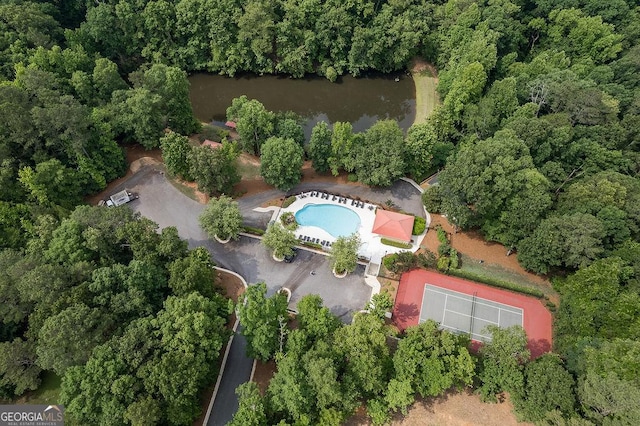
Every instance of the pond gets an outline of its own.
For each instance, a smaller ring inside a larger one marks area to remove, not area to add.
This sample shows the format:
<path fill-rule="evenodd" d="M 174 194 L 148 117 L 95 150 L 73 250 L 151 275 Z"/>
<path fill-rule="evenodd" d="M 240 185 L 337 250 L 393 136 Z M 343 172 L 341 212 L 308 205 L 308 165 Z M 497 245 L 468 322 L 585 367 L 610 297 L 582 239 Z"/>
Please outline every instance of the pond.
<path fill-rule="evenodd" d="M 407 130 L 415 119 L 415 88 L 412 77 L 403 72 L 395 74 L 378 74 L 357 78 L 343 76 L 333 83 L 322 77 L 310 77 L 302 79 L 271 75 L 265 76 L 248 75 L 232 78 L 209 74 L 195 74 L 190 77 L 190 100 L 196 117 L 200 120 L 206 122 L 226 120 L 226 109 L 234 98 L 244 95 L 251 99 L 257 99 L 270 111 L 294 111 L 304 118 L 305 133 L 308 139 L 315 123 L 322 121 L 333 123 L 337 121 L 347 121 L 352 123 L 355 131 L 364 131 L 378 120 L 389 118 L 397 120 L 403 130 Z"/>

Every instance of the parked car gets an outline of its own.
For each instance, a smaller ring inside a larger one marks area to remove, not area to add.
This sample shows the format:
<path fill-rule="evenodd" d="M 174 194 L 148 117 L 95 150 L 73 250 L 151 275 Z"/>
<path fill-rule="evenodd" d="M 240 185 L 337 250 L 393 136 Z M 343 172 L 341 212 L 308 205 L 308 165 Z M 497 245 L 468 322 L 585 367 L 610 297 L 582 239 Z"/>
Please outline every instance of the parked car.
<path fill-rule="evenodd" d="M 287 263 L 292 263 L 293 261 L 297 255 L 298 250 L 297 248 L 293 248 L 293 253 L 284 257 L 284 262 Z"/>

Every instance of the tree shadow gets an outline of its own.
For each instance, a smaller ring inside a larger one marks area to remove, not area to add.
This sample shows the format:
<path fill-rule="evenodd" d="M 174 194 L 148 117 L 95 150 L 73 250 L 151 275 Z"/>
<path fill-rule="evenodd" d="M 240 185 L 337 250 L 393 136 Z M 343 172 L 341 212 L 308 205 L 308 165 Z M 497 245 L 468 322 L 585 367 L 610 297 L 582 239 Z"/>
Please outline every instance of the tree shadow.
<path fill-rule="evenodd" d="M 404 322 L 411 319 L 415 318 L 419 316 L 420 311 L 415 303 L 401 303 L 397 304 L 394 310 L 394 317 L 397 321 Z"/>
<path fill-rule="evenodd" d="M 529 339 L 527 346 L 530 351 L 532 358 L 537 358 L 543 354 L 551 351 L 551 344 L 548 340 L 544 339 Z"/>

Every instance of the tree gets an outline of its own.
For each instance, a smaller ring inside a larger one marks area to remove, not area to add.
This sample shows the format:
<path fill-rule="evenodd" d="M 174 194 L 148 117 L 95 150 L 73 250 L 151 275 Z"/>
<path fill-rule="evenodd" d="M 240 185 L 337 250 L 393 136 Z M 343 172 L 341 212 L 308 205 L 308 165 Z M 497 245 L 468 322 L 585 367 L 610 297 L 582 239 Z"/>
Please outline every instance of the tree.
<path fill-rule="evenodd" d="M 274 257 L 281 258 L 288 256 L 293 255 L 293 249 L 299 242 L 292 231 L 286 229 L 279 223 L 272 223 L 267 229 L 264 235 L 262 242 L 265 246 L 273 251 Z"/>
<path fill-rule="evenodd" d="M 111 324 L 99 310 L 90 308 L 83 304 L 76 304 L 55 315 L 47 318 L 39 332 L 39 339 L 36 349 L 38 357 L 38 365 L 43 369 L 52 370 L 61 375 L 70 367 L 76 365 L 82 365 L 87 362 L 94 347 L 106 341 L 106 334 Z"/>
<path fill-rule="evenodd" d="M 368 309 L 370 314 L 375 316 L 381 320 L 384 320 L 386 313 L 391 311 L 394 305 L 393 301 L 388 293 L 384 292 L 382 293 L 377 293 L 373 295 L 367 305 L 366 309 Z"/>
<path fill-rule="evenodd" d="M 524 179 L 513 179 L 517 174 L 533 168 L 533 162 L 526 146 L 512 131 L 504 130 L 496 133 L 492 138 L 463 145 L 454 158 L 439 175 L 439 184 L 442 197 L 441 209 L 455 225 L 463 227 L 478 224 L 500 217 L 510 199 L 521 191 L 521 187 L 528 182 Z"/>
<path fill-rule="evenodd" d="M 194 116 L 189 98 L 189 83 L 187 79 L 187 73 L 179 68 L 158 63 L 154 63 L 152 66 L 143 72 L 139 71 L 130 76 L 135 88 L 146 88 L 150 93 L 159 96 L 164 125 L 165 126 L 180 134 L 189 135 L 199 130 L 200 126 Z"/>
<path fill-rule="evenodd" d="M 299 328 L 303 331 L 307 341 L 311 344 L 319 340 L 324 340 L 330 338 L 333 334 L 341 325 L 340 321 L 327 307 L 323 306 L 323 301 L 321 297 L 317 295 L 306 295 L 300 299 L 297 305 L 298 312 L 297 317 L 299 324 Z"/>
<path fill-rule="evenodd" d="M 331 153 L 328 159 L 328 163 L 332 173 L 335 177 L 339 174 L 340 168 L 349 172 L 353 171 L 355 166 L 355 151 L 354 147 L 356 146 L 355 137 L 351 123 L 347 122 L 336 122 L 333 126 L 333 130 L 331 138 Z"/>
<path fill-rule="evenodd" d="M 547 32 L 549 42 L 559 50 L 563 50 L 573 57 L 589 59 L 598 64 L 605 63 L 615 58 L 622 49 L 622 36 L 615 33 L 612 25 L 603 23 L 601 16 L 587 16 L 579 9 L 572 8 L 570 9 L 555 9 L 549 13 L 550 23 Z"/>
<path fill-rule="evenodd" d="M 578 392 L 579 400 L 588 418 L 598 423 L 608 423 L 633 424 L 640 419 L 640 411 L 636 405 L 629 403 L 635 401 L 640 394 L 640 381 L 637 374 L 638 367 L 637 360 L 640 353 L 640 345 L 637 340 L 615 339 L 599 345 L 595 345 L 585 348 L 583 360 L 580 370 Z"/>
<path fill-rule="evenodd" d="M 565 368 L 559 356 L 548 352 L 525 367 L 525 386 L 523 395 L 513 394 L 516 411 L 529 421 L 542 421 L 549 411 L 558 410 L 566 416 L 573 414 L 576 401 L 574 391 L 575 382 L 572 376 Z"/>
<path fill-rule="evenodd" d="M 357 266 L 358 256 L 358 252 L 361 243 L 359 234 L 355 233 L 347 237 L 342 236 L 337 238 L 335 242 L 332 244 L 330 254 L 330 262 L 333 270 L 338 274 L 354 272 Z"/>
<path fill-rule="evenodd" d="M 307 156 L 311 159 L 313 167 L 318 173 L 326 173 L 329 169 L 329 158 L 331 154 L 331 144 L 332 132 L 327 123 L 323 121 L 319 121 L 313 128 L 308 146 L 307 147 Z"/>
<path fill-rule="evenodd" d="M 529 361 L 530 353 L 527 347 L 527 337 L 523 327 L 515 326 L 503 329 L 496 326 L 488 326 L 487 330 L 491 335 L 491 341 L 485 343 L 480 350 L 482 367 L 479 377 L 482 382 L 480 389 L 481 395 L 486 399 L 495 400 L 495 395 L 503 391 L 522 395 L 524 388 L 524 376 L 523 372 L 525 364 Z"/>
<path fill-rule="evenodd" d="M 412 125 L 407 132 L 404 151 L 405 155 L 404 159 L 408 173 L 417 181 L 421 180 L 445 165 L 447 158 L 454 148 L 452 142 L 439 140 L 433 124 L 430 120 L 424 123 Z"/>
<path fill-rule="evenodd" d="M 475 373 L 475 363 L 468 350 L 469 341 L 467 337 L 462 335 L 455 335 L 447 331 L 439 329 L 437 323 L 431 320 L 414 327 L 410 327 L 405 338 L 399 341 L 398 348 L 393 357 L 396 381 L 409 384 L 409 394 L 417 393 L 424 397 L 440 395 L 450 388 L 455 387 L 471 386 Z"/>
<path fill-rule="evenodd" d="M 226 111 L 227 119 L 236 122 L 237 130 L 241 140 L 242 149 L 248 152 L 256 155 L 260 155 L 262 148 L 262 144 L 274 133 L 274 114 L 266 109 L 260 102 L 254 99 L 250 100 L 244 95 L 239 98 L 233 99 L 232 104 Z"/>
<path fill-rule="evenodd" d="M 304 146 L 305 140 L 304 130 L 300 124 L 302 118 L 294 113 L 281 113 L 276 115 L 274 136 L 280 137 L 284 139 L 292 139 L 301 146 Z"/>
<path fill-rule="evenodd" d="M 558 282 L 558 289 L 561 293 L 563 302 L 560 307 L 556 321 L 556 346 L 561 353 L 566 354 L 575 350 L 576 343 L 582 338 L 597 339 L 625 338 L 630 339 L 639 338 L 638 332 L 628 324 L 640 324 L 640 308 L 638 304 L 640 297 L 637 292 L 629 288 L 629 284 L 635 280 L 635 274 L 630 275 L 629 264 L 616 256 L 599 260 Z"/>
<path fill-rule="evenodd" d="M 199 220 L 201 226 L 210 237 L 216 237 L 225 240 L 230 238 L 237 240 L 242 226 L 242 216 L 238 204 L 229 197 L 223 195 L 217 198 L 211 198 L 202 214 L 200 215 Z"/>
<path fill-rule="evenodd" d="M 134 89 L 117 91 L 112 94 L 112 103 L 108 106 L 111 116 L 111 120 L 120 133 L 124 135 L 127 140 L 138 142 L 147 149 L 151 149 L 157 147 L 162 136 L 165 124 L 162 105 L 163 101 L 162 97 L 143 87 L 139 87 Z"/>
<path fill-rule="evenodd" d="M 383 120 L 377 122 L 365 132 L 362 144 L 356 148 L 355 161 L 355 171 L 359 181 L 368 185 L 385 187 L 390 185 L 405 172 L 404 153 L 404 140 L 402 131 L 395 120 Z"/>
<path fill-rule="evenodd" d="M 81 189 L 82 184 L 77 173 L 73 170 L 65 166 L 58 160 L 54 158 L 37 164 L 34 170 L 31 166 L 22 167 L 18 173 L 19 180 L 26 188 L 35 201 L 43 205 L 48 206 L 52 204 L 70 208 L 78 204 L 82 194 Z"/>
<path fill-rule="evenodd" d="M 193 180 L 190 171 L 189 155 L 192 149 L 192 148 L 187 137 L 171 131 L 160 139 L 160 146 L 162 150 L 162 155 L 164 163 L 168 170 L 173 175 L 178 176 L 186 180 Z"/>
<path fill-rule="evenodd" d="M 280 323 L 287 319 L 287 303 L 286 296 L 279 291 L 267 299 L 266 294 L 267 290 L 264 281 L 250 286 L 246 290 L 238 304 L 238 311 L 239 319 L 243 327 L 241 332 L 247 340 L 247 355 L 265 362 L 272 358 L 281 349 L 280 332 Z"/>
<path fill-rule="evenodd" d="M 236 395 L 238 396 L 239 406 L 233 417 L 233 420 L 228 424 L 231 426 L 267 426 L 267 422 L 266 409 L 264 400 L 255 382 L 248 382 L 242 384 L 236 388 Z"/>
<path fill-rule="evenodd" d="M 22 395 L 25 391 L 37 389 L 40 384 L 40 375 L 41 371 L 36 362 L 36 356 L 33 343 L 17 338 L 11 341 L 0 342 L 0 394 L 4 398 L 11 398 L 14 396 Z"/>
<path fill-rule="evenodd" d="M 199 247 L 189 252 L 187 257 L 175 260 L 168 266 L 169 276 L 168 286 L 172 289 L 174 294 L 178 296 L 185 296 L 195 291 L 208 298 L 214 298 L 214 286 L 216 274 L 210 253 L 203 247 Z"/>
<path fill-rule="evenodd" d="M 600 257 L 603 252 L 602 246 L 605 235 L 605 230 L 601 220 L 589 214 L 575 213 L 574 214 L 548 218 L 542 221 L 531 236 L 524 238 L 518 245 L 518 259 L 524 267 L 538 273 L 547 273 L 551 267 L 564 265 L 570 268 L 585 267 Z"/>
<path fill-rule="evenodd" d="M 304 152 L 301 146 L 292 139 L 284 139 L 277 137 L 270 137 L 264 144 L 262 148 L 260 172 L 266 183 L 270 184 L 283 191 L 288 191 L 300 181 Z"/>
<path fill-rule="evenodd" d="M 370 398 L 381 395 L 387 386 L 390 376 L 392 362 L 386 342 L 386 334 L 384 328 L 384 323 L 374 316 L 370 315 L 356 315 L 353 322 L 350 326 L 339 328 L 334 334 L 334 344 L 339 355 L 347 360 L 343 381 L 348 389 L 352 389 L 356 397 Z"/>
<path fill-rule="evenodd" d="M 239 154 L 236 148 L 235 143 L 223 141 L 222 146 L 217 148 L 211 148 L 207 146 L 193 147 L 188 156 L 188 161 L 190 165 L 189 173 L 195 180 L 198 186 L 198 189 L 211 195 L 215 193 L 220 194 L 231 193 L 234 185 L 240 181 L 240 177 L 237 170 L 237 164 L 236 160 Z"/>

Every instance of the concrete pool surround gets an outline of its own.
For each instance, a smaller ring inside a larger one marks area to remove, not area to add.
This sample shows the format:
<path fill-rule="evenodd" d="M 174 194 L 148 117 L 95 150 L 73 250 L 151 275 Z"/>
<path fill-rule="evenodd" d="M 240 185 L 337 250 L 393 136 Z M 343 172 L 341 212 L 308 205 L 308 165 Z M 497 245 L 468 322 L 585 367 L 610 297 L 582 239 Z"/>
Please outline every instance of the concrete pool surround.
<path fill-rule="evenodd" d="M 340 195 L 336 195 L 321 191 L 308 191 L 297 195 L 295 201 L 286 208 L 281 208 L 276 217 L 277 221 L 283 213 L 290 212 L 298 217 L 298 212 L 311 209 L 324 208 L 324 212 L 329 215 L 329 219 L 325 218 L 312 224 L 301 224 L 299 220 L 299 226 L 295 233 L 299 239 L 316 243 L 322 245 L 325 250 L 330 250 L 331 244 L 338 238 L 331 233 L 332 229 L 323 229 L 322 224 L 334 220 L 340 220 L 340 210 L 331 207 L 327 208 L 322 206 L 338 206 L 356 214 L 360 220 L 356 230 L 362 242 L 358 253 L 361 258 L 367 259 L 374 263 L 379 263 L 385 255 L 408 250 L 414 252 L 418 250 L 424 234 L 412 237 L 410 250 L 382 244 L 380 236 L 372 232 L 378 206 L 374 204 L 354 199 Z M 335 213 L 339 214 L 337 218 L 331 217 Z"/>

